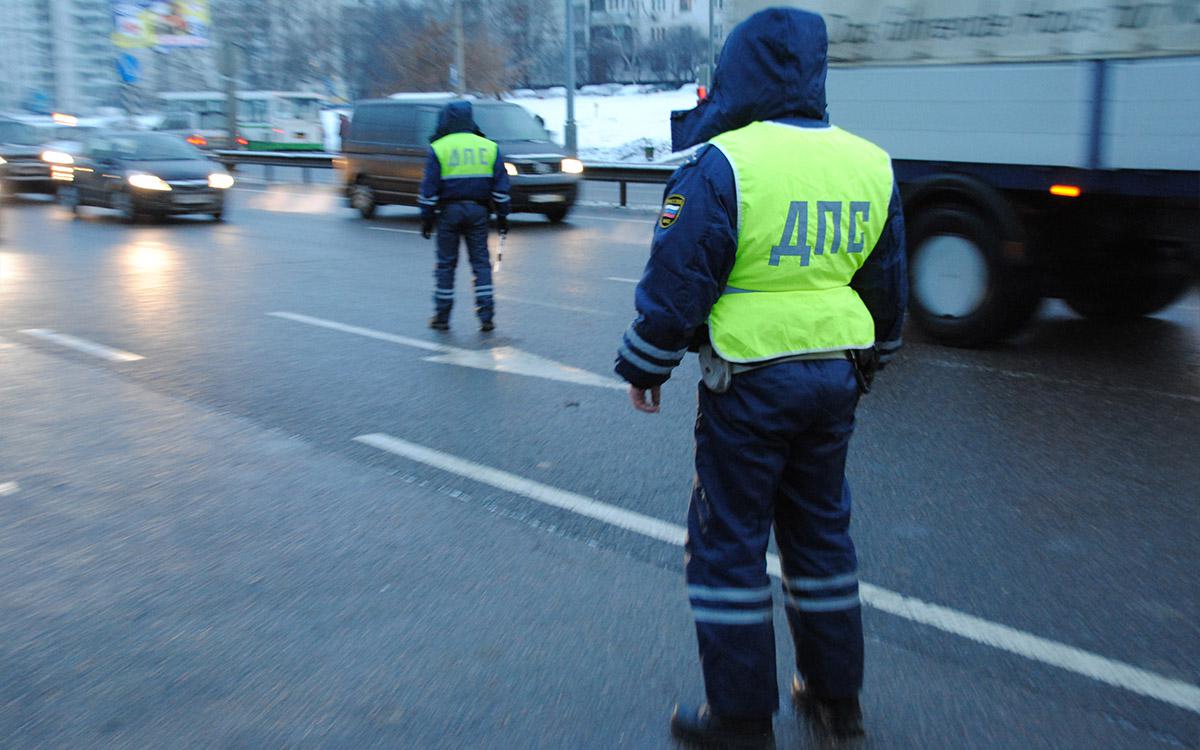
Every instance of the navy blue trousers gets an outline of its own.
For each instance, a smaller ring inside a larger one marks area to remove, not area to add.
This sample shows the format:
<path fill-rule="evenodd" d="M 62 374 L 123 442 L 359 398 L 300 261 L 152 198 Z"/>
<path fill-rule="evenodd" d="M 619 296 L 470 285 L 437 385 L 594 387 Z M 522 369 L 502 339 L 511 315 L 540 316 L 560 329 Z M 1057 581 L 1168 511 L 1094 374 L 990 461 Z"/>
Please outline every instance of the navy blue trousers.
<path fill-rule="evenodd" d="M 832 698 L 856 696 L 863 680 L 863 642 L 855 550 L 848 532 L 852 498 L 843 472 L 859 394 L 851 363 L 841 360 L 816 360 L 784 363 L 736 375 L 729 391 L 718 395 L 700 384 L 696 440 L 696 479 L 690 505 L 686 549 L 686 579 L 695 622 L 708 702 L 717 715 L 746 718 L 770 716 L 779 708 L 772 601 L 766 559 L 772 526 L 782 561 L 784 599 L 799 672 L 816 695 Z"/>
<path fill-rule="evenodd" d="M 435 312 L 438 318 L 444 321 L 449 319 L 454 300 L 455 273 L 459 257 L 460 239 L 466 240 L 468 258 L 474 275 L 476 311 L 481 322 L 492 321 L 494 314 L 492 272 L 487 242 L 489 210 L 480 204 L 468 202 L 457 202 L 445 205 L 439 212 L 437 222 L 437 261 L 435 269 L 435 289 L 434 296 Z"/>

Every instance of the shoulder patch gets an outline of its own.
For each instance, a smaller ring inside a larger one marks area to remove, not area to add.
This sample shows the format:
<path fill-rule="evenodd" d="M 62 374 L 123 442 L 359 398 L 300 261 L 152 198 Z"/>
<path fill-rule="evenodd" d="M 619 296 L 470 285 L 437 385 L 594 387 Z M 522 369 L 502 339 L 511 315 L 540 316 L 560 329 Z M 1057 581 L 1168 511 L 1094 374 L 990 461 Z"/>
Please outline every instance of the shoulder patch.
<path fill-rule="evenodd" d="M 671 226 L 677 220 L 681 213 L 685 203 L 685 197 L 680 194 L 672 194 L 666 198 L 658 224 L 660 228 L 665 229 Z"/>

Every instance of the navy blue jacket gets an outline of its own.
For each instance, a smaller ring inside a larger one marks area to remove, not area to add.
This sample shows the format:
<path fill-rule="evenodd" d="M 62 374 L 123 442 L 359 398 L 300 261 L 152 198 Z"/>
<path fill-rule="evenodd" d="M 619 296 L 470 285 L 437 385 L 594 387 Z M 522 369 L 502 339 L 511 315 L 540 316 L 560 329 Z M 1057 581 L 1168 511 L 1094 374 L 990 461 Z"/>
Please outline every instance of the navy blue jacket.
<path fill-rule="evenodd" d="M 466 178 L 443 180 L 441 176 L 441 165 L 432 147 L 429 148 L 418 200 L 424 220 L 432 221 L 438 205 L 460 201 L 471 201 L 486 206 L 493 203 L 498 216 L 507 216 L 510 208 L 510 179 L 504 167 L 503 157 L 497 144 L 495 164 L 492 177 Z M 454 101 L 443 107 L 439 114 L 439 121 L 433 140 L 455 133 L 472 133 L 482 136 L 473 119 L 473 111 L 470 101 Z"/>
<path fill-rule="evenodd" d="M 706 319 L 725 286 L 736 256 L 739 210 L 733 168 L 719 149 L 704 145 L 672 175 L 663 195 L 684 195 L 686 203 L 666 229 L 656 225 L 650 256 L 635 293 L 637 317 L 624 334 L 614 370 L 635 387 L 648 388 L 664 383 L 689 349 L 707 342 Z M 799 127 L 828 127 L 825 92 L 827 38 L 823 20 L 818 15 L 798 10 L 776 8 L 756 13 L 732 31 L 719 58 L 710 99 L 691 111 L 672 114 L 673 147 L 677 150 L 700 144 L 719 134 L 764 119 Z M 898 190 L 894 184 L 885 229 L 869 257 L 850 282 L 870 312 L 875 323 L 877 347 L 885 363 L 900 346 L 907 287 L 903 216 Z"/>

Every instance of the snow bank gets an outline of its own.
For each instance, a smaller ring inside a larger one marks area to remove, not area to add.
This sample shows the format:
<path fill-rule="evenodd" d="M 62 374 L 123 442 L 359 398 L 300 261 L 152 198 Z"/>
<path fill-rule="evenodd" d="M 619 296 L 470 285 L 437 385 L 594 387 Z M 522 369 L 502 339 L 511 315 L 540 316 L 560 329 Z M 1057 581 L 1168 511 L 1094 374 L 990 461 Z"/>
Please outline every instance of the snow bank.
<path fill-rule="evenodd" d="M 653 149 L 652 161 L 662 160 L 670 155 L 670 111 L 693 108 L 696 103 L 696 85 L 686 85 L 673 91 L 655 91 L 653 86 L 612 84 L 605 86 L 584 86 L 574 99 L 579 153 L 584 160 L 646 162 L 646 146 Z M 507 97 L 543 119 L 554 140 L 563 143 L 566 112 L 565 89 L 558 87 L 542 91 L 521 90 Z"/>

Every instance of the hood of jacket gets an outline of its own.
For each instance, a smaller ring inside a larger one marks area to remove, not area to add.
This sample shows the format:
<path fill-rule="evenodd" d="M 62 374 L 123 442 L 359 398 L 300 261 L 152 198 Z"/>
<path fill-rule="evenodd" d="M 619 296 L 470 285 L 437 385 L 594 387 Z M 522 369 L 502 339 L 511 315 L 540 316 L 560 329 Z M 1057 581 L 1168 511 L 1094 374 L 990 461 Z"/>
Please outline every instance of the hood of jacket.
<path fill-rule="evenodd" d="M 827 67 L 828 36 L 823 18 L 818 14 L 791 8 L 768 8 L 751 16 L 733 29 L 725 43 L 715 70 L 709 97 L 694 109 L 672 112 L 672 151 L 684 150 L 727 131 L 743 127 L 755 121 L 789 117 L 827 121 L 825 86 Z"/>
<path fill-rule="evenodd" d="M 432 141 L 453 133 L 479 133 L 478 128 L 473 119 L 473 109 L 470 101 L 452 101 L 444 106 L 440 111 L 436 130 Z"/>

